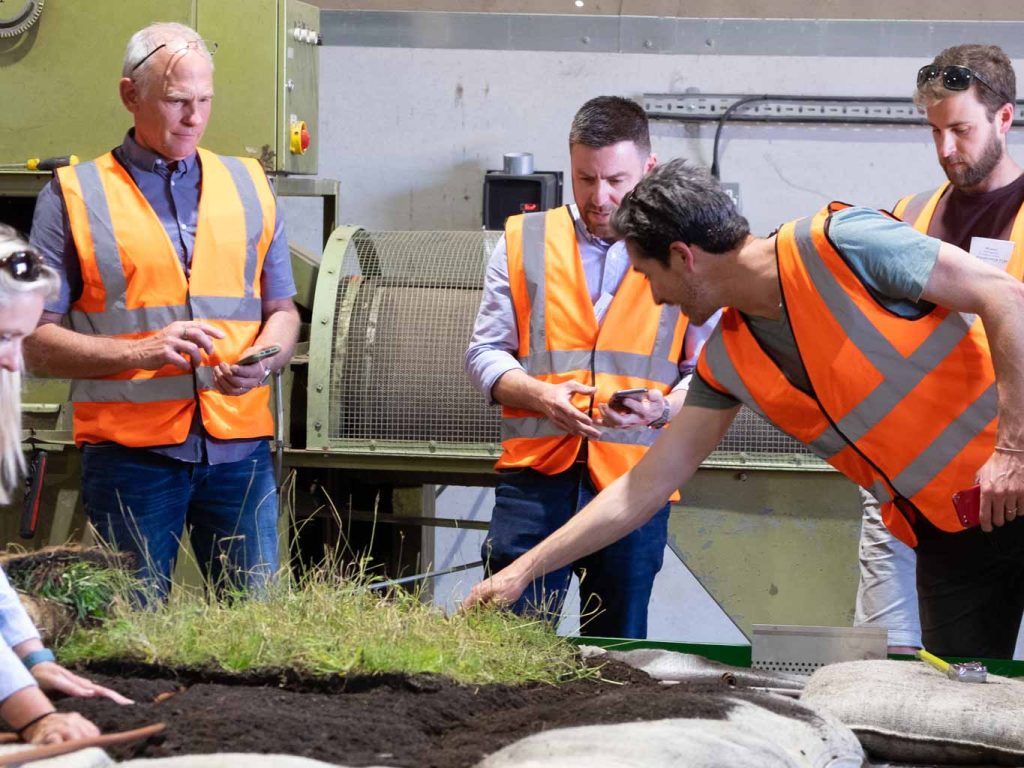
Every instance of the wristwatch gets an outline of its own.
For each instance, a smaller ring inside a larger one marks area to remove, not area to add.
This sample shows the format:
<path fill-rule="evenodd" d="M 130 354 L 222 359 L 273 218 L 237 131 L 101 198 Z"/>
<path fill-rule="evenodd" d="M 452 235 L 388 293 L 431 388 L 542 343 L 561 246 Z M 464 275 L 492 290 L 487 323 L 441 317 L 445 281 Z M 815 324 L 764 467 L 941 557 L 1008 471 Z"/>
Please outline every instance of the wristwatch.
<path fill-rule="evenodd" d="M 647 426 L 652 429 L 661 429 L 669 422 L 671 415 L 671 408 L 667 401 L 664 404 L 664 408 L 662 414 L 657 418 L 649 423 Z"/>

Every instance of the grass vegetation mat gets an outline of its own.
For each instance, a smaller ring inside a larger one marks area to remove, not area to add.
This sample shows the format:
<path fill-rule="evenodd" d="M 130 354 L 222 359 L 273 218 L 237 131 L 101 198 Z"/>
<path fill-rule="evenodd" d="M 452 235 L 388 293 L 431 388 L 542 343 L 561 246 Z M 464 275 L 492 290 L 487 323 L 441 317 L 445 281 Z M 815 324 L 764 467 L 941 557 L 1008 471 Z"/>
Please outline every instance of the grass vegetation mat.
<path fill-rule="evenodd" d="M 488 609 L 447 616 L 412 593 L 397 589 L 377 592 L 365 578 L 345 579 L 322 574 L 306 579 L 300 587 L 280 582 L 262 599 L 209 598 L 210 591 L 176 588 L 168 602 L 148 610 L 130 610 L 119 606 L 98 626 L 77 628 L 57 649 L 62 662 L 72 664 L 114 659 L 175 667 L 206 667 L 236 673 L 270 669 L 290 669 L 313 676 L 434 673 L 468 684 L 545 682 L 554 683 L 591 674 L 580 661 L 573 646 L 546 623 Z"/>

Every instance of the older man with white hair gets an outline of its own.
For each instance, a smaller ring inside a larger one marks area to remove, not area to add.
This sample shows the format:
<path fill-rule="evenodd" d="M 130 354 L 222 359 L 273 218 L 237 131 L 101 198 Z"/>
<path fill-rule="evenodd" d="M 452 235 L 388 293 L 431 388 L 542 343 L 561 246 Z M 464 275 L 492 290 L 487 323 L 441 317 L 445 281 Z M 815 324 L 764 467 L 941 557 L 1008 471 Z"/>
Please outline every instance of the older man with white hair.
<path fill-rule="evenodd" d="M 254 159 L 219 156 L 198 146 L 209 119 L 214 95 L 212 45 L 186 25 L 157 22 L 134 34 L 128 44 L 118 91 L 135 124 L 118 147 L 93 161 L 62 169 L 38 199 L 31 240 L 64 279 L 61 297 L 49 303 L 36 331 L 25 344 L 26 361 L 35 372 L 72 379 L 75 442 L 83 449 L 83 498 L 88 515 L 104 539 L 137 556 L 139 572 L 157 596 L 165 596 L 182 534 L 186 531 L 206 576 L 216 587 L 262 588 L 277 568 L 276 492 L 267 439 L 273 432 L 266 383 L 270 373 L 286 364 L 294 348 L 299 323 L 287 242 L 276 200 L 261 166 Z"/>

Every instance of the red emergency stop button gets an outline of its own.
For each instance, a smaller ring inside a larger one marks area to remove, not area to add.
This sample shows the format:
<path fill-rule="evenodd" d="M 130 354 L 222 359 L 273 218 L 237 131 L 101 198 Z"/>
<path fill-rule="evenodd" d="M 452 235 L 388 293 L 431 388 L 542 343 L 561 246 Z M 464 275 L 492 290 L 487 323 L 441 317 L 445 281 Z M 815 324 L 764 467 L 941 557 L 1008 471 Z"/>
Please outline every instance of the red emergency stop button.
<path fill-rule="evenodd" d="M 294 154 L 304 154 L 310 146 L 311 138 L 305 121 L 293 121 L 291 125 L 290 146 L 290 151 Z"/>

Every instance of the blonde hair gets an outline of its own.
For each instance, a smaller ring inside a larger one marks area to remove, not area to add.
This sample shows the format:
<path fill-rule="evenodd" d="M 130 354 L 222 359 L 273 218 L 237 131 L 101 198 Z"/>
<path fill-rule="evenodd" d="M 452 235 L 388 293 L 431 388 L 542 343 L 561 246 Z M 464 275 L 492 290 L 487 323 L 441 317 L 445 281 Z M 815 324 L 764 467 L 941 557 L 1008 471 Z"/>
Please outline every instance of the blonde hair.
<path fill-rule="evenodd" d="M 21 443 L 21 376 L 19 371 L 0 370 L 0 504 L 8 504 L 10 496 L 24 470 L 24 458 Z M 0 266 L 0 308 L 16 296 L 27 293 L 41 293 L 45 299 L 56 294 L 59 289 L 60 279 L 56 271 L 42 264 L 37 278 L 28 280 L 17 279 L 6 269 Z M 0 258 L 19 251 L 31 251 L 30 246 L 14 228 L 0 223 Z"/>

